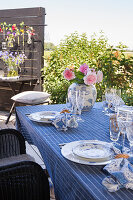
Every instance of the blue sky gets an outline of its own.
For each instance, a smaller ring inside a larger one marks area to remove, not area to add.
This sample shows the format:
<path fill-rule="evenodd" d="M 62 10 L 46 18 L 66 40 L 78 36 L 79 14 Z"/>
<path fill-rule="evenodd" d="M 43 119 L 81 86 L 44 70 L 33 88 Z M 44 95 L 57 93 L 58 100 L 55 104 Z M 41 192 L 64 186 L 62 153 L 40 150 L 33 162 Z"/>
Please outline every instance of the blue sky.
<path fill-rule="evenodd" d="M 59 40 L 64 39 L 64 35 L 67 35 L 76 31 L 78 31 L 80 35 L 85 32 L 87 33 L 88 39 L 90 39 L 90 37 L 94 32 L 98 34 L 102 30 L 105 34 L 109 40 L 109 44 L 116 45 L 120 42 L 127 45 L 131 49 L 133 49 L 133 0 L 21 0 L 23 1 L 16 0 L 1 1 L 0 9 L 24 8 L 33 7 L 45 7 L 47 15 L 46 16 L 46 22 L 47 26 L 45 32 L 45 40 L 52 42 L 56 45 L 61 41 Z"/>

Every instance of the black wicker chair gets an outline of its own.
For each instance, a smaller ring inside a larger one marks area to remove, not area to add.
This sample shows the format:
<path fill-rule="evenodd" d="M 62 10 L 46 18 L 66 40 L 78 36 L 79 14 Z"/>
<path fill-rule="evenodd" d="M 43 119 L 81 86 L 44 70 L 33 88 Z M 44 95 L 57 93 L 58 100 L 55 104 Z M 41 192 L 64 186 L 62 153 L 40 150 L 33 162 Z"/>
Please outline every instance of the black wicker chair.
<path fill-rule="evenodd" d="M 2 129 L 4 130 L 0 130 L 0 182 L 0 199 L 3 200 L 48 200 L 50 199 L 50 195 L 48 178 L 41 166 L 36 163 L 33 161 L 27 160 L 23 160 L 23 155 L 26 156 L 25 146 L 25 142 L 23 136 L 17 130 L 11 129 Z M 19 161 L 17 158 L 22 156 L 22 157 Z"/>
<path fill-rule="evenodd" d="M 0 159 L 12 156 L 16 156 L 22 154 L 26 154 L 26 151 L 25 140 L 22 134 L 18 131 L 14 129 L 4 129 L 0 130 Z"/>

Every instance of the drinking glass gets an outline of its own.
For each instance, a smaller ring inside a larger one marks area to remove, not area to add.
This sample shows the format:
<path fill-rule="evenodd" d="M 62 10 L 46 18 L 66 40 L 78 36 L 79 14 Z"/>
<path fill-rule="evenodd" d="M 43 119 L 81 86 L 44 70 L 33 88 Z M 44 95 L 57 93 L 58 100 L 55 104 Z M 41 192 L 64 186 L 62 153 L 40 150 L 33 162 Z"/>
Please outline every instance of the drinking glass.
<path fill-rule="evenodd" d="M 77 92 L 76 90 L 76 100 L 77 114 L 80 116 L 76 119 L 81 120 L 83 121 L 81 117 L 82 110 L 84 106 L 85 92 L 85 91 L 78 90 Z"/>
<path fill-rule="evenodd" d="M 118 107 L 117 112 L 117 119 L 119 128 L 123 138 L 122 139 L 122 152 L 123 154 L 126 150 L 127 152 L 127 148 L 124 147 L 125 139 L 125 137 L 127 129 L 126 126 L 127 128 L 128 116 L 129 110 L 123 107 Z"/>
<path fill-rule="evenodd" d="M 111 116 L 110 111 L 116 112 L 118 106 L 120 106 L 121 98 L 121 89 L 110 88 L 106 88 L 105 92 L 105 96 L 108 103 L 108 114 L 110 117 L 110 114 Z"/>
<path fill-rule="evenodd" d="M 117 96 L 121 97 L 121 89 L 116 89 L 116 92 Z"/>
<path fill-rule="evenodd" d="M 127 128 L 126 126 L 127 137 L 129 141 L 130 147 L 130 153 L 133 157 L 133 111 L 129 111 L 128 113 L 127 120 Z"/>
<path fill-rule="evenodd" d="M 109 126 L 110 132 L 110 138 L 113 142 L 114 146 L 115 145 L 119 138 L 120 134 L 119 125 L 118 127 L 117 117 L 115 113 L 114 115 L 110 116 L 110 121 L 109 125 L 111 126 Z"/>
<path fill-rule="evenodd" d="M 103 107 L 103 111 L 101 112 L 105 112 L 103 113 L 107 114 L 108 106 L 105 95 L 102 95 L 102 99 Z"/>
<path fill-rule="evenodd" d="M 72 107 L 69 97 L 69 95 L 67 95 L 66 100 L 66 106 L 67 110 L 71 111 Z"/>
<path fill-rule="evenodd" d="M 110 109 L 112 105 L 113 95 L 115 94 L 115 90 L 111 88 L 106 88 L 105 93 L 106 103 L 107 101 L 108 107 L 106 115 L 110 116 L 111 114 L 110 113 Z"/>
<path fill-rule="evenodd" d="M 115 96 L 112 101 L 114 111 L 117 112 L 118 105 L 119 107 L 120 105 L 120 101 L 121 101 L 120 97 L 116 96 Z"/>
<path fill-rule="evenodd" d="M 76 97 L 73 92 L 74 91 L 70 90 L 66 98 L 66 104 L 67 108 L 71 113 L 76 114 Z"/>

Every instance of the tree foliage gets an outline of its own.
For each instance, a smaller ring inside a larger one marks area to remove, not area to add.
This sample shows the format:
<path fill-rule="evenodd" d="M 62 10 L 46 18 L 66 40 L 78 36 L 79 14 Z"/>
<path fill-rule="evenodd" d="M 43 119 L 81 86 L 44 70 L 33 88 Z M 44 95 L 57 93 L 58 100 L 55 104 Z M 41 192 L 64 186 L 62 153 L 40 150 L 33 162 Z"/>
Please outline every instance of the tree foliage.
<path fill-rule="evenodd" d="M 61 42 L 54 50 L 47 59 L 47 66 L 44 66 L 42 73 L 44 80 L 44 89 L 50 93 L 51 93 L 51 99 L 52 103 L 64 103 L 66 98 L 67 90 L 70 84 L 71 83 L 63 78 L 63 72 L 68 65 L 75 65 L 78 69 L 81 64 L 87 63 L 91 68 L 94 68 L 103 72 L 104 78 L 102 83 L 96 85 L 97 91 L 98 92 L 97 101 L 101 101 L 101 97 L 104 92 L 106 87 L 111 87 L 122 88 L 123 96 L 124 101 L 131 105 L 132 103 L 132 79 L 133 61 L 133 57 L 125 58 L 124 49 L 128 47 L 121 44 L 115 48 L 108 44 L 108 40 L 101 31 L 99 38 L 96 34 L 91 35 L 91 40 L 89 41 L 85 33 L 80 35 L 76 32 L 68 36 L 63 40 Z"/>
<path fill-rule="evenodd" d="M 44 42 L 44 50 L 49 51 L 54 50 L 55 46 L 53 43 L 49 42 Z"/>

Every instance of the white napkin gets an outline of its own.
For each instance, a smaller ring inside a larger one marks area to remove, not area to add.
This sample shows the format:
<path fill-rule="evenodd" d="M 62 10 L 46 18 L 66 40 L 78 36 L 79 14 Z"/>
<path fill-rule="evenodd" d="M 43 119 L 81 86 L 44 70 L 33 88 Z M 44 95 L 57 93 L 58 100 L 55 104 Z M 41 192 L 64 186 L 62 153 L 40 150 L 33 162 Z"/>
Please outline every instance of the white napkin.
<path fill-rule="evenodd" d="M 77 124 L 76 118 L 74 114 L 63 112 L 65 113 L 62 113 L 56 116 L 55 118 L 52 122 L 52 123 L 58 130 L 62 130 L 65 131 L 69 128 L 67 127 L 72 128 L 77 128 L 78 126 L 78 122 Z"/>

